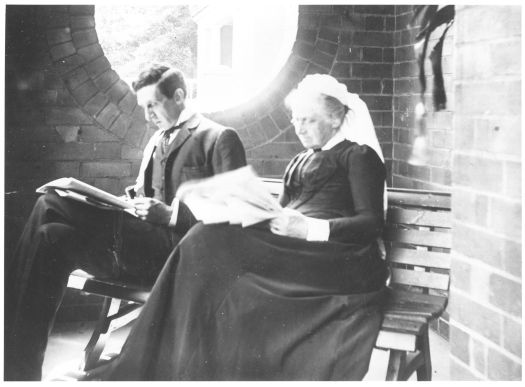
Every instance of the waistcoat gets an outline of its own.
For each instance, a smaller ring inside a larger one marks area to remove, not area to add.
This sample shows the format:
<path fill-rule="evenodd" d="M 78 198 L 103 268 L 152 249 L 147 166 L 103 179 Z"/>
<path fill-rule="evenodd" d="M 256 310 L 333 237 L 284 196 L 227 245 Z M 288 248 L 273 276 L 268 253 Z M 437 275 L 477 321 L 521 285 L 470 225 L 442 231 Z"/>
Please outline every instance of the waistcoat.
<path fill-rule="evenodd" d="M 165 191 L 166 167 L 172 148 L 175 141 L 172 141 L 168 147 L 165 154 L 162 150 L 161 144 L 163 141 L 163 136 L 159 136 L 159 139 L 156 145 L 152 160 L 152 179 L 153 197 L 166 203 Z"/>

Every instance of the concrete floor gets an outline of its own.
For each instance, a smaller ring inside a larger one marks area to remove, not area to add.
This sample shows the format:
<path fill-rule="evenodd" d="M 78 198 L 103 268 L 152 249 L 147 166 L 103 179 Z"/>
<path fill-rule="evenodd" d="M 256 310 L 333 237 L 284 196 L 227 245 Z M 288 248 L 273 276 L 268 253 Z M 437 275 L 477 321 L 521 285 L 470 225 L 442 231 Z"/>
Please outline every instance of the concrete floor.
<path fill-rule="evenodd" d="M 76 369 L 81 360 L 84 347 L 88 341 L 94 326 L 94 322 L 83 322 L 79 323 L 63 323 L 56 326 L 50 338 L 43 367 L 43 380 L 53 380 L 58 375 L 62 375 L 68 371 Z M 430 336 L 430 343 L 433 373 L 433 381 L 449 381 L 449 343 L 435 333 L 431 331 Z M 370 370 L 364 381 L 381 381 L 385 379 L 388 357 L 388 351 L 374 350 L 371 361 Z M 129 331 L 129 327 L 125 327 L 111 335 L 106 347 L 108 353 L 118 353 Z M 417 380 L 414 375 L 411 380 Z"/>

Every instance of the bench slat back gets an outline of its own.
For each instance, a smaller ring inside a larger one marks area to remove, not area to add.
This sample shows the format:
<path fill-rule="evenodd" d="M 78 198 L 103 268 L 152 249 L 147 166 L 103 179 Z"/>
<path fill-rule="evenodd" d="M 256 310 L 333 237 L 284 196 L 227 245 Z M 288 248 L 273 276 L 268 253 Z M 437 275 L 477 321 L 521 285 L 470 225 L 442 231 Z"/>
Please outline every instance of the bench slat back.
<path fill-rule="evenodd" d="M 438 211 L 430 211 L 423 209 L 410 209 L 398 207 L 392 207 L 388 212 L 388 221 L 391 223 L 399 223 L 416 225 L 420 226 L 437 227 L 450 228 L 452 223 L 450 212 Z"/>
<path fill-rule="evenodd" d="M 410 189 L 388 188 L 388 198 L 389 206 L 416 207 L 428 208 L 427 207 L 446 210 L 450 210 L 451 206 L 451 199 L 450 194 L 443 192 Z"/>
<path fill-rule="evenodd" d="M 400 269 L 396 268 L 393 268 L 391 281 L 395 283 L 402 284 L 411 285 L 420 287 L 437 289 L 442 290 L 448 290 L 449 279 L 448 275 L 441 274 L 422 271 Z"/>
<path fill-rule="evenodd" d="M 267 187 L 270 192 L 273 196 L 278 197 L 281 193 L 283 188 L 283 184 L 282 179 L 270 178 L 261 178 L 261 179 L 264 183 L 265 187 Z"/>
<path fill-rule="evenodd" d="M 391 268 L 391 286 L 425 293 L 432 292 L 446 296 L 449 287 L 450 251 L 452 243 L 451 232 L 452 223 L 451 218 L 451 205 L 450 194 L 440 192 L 400 189 L 389 188 L 388 193 L 389 204 L 384 237 L 387 253 L 387 259 Z"/>
<path fill-rule="evenodd" d="M 433 268 L 450 269 L 451 258 L 449 253 L 436 252 L 425 250 L 417 250 L 397 247 L 393 247 L 389 252 L 389 261 L 401 264 L 412 265 L 416 266 Z"/>
<path fill-rule="evenodd" d="M 392 241 L 398 244 L 405 244 L 415 246 L 446 248 L 451 248 L 451 234 L 437 231 L 421 229 L 407 228 L 399 227 L 402 223 L 393 224 L 389 224 L 385 230 L 384 237 L 386 241 Z"/>

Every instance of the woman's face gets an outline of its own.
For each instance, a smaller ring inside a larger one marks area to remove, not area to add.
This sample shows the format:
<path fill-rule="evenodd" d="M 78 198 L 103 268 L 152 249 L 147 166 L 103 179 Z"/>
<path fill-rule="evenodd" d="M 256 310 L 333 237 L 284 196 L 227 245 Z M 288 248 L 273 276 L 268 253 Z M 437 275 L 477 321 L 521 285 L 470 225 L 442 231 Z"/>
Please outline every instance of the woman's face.
<path fill-rule="evenodd" d="M 320 148 L 326 144 L 329 139 L 333 137 L 339 128 L 330 117 L 326 111 L 321 98 L 311 98 L 303 101 L 296 101 L 292 109 L 292 122 L 295 128 L 295 132 L 305 148 Z"/>

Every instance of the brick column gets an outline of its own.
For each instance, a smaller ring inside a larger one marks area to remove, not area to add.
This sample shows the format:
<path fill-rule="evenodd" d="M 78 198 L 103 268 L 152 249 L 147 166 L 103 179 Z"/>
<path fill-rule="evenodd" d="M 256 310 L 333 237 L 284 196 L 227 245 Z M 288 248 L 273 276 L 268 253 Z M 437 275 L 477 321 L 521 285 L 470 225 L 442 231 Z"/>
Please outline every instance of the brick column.
<path fill-rule="evenodd" d="M 449 310 L 450 314 L 451 376 L 452 380 L 521 380 L 522 335 L 521 216 L 521 7 L 475 6 L 457 7 L 455 52 L 456 56 L 455 107 L 453 159 L 452 210 L 454 220 L 451 293 Z"/>
<path fill-rule="evenodd" d="M 454 71 L 453 67 L 454 27 L 449 30 L 444 43 L 442 60 L 444 80 L 448 100 L 446 109 L 438 112 L 433 111 L 432 101 L 433 79 L 430 60 L 425 60 L 425 71 L 427 82 L 425 97 L 425 102 L 428 112 L 426 120 L 427 130 L 427 137 L 428 161 L 426 165 L 416 166 L 408 163 L 412 150 L 415 134 L 415 108 L 420 99 L 419 67 L 417 61 L 417 56 L 414 44 L 419 27 L 411 25 L 415 5 L 397 5 L 396 10 L 396 23 L 394 45 L 394 62 L 393 81 L 394 85 L 393 108 L 393 136 L 392 177 L 393 187 L 449 191 L 451 182 L 451 156 L 453 135 L 452 130 L 452 120 L 454 108 L 453 87 Z M 431 35 L 427 56 L 439 39 L 443 30 L 442 26 Z"/>

